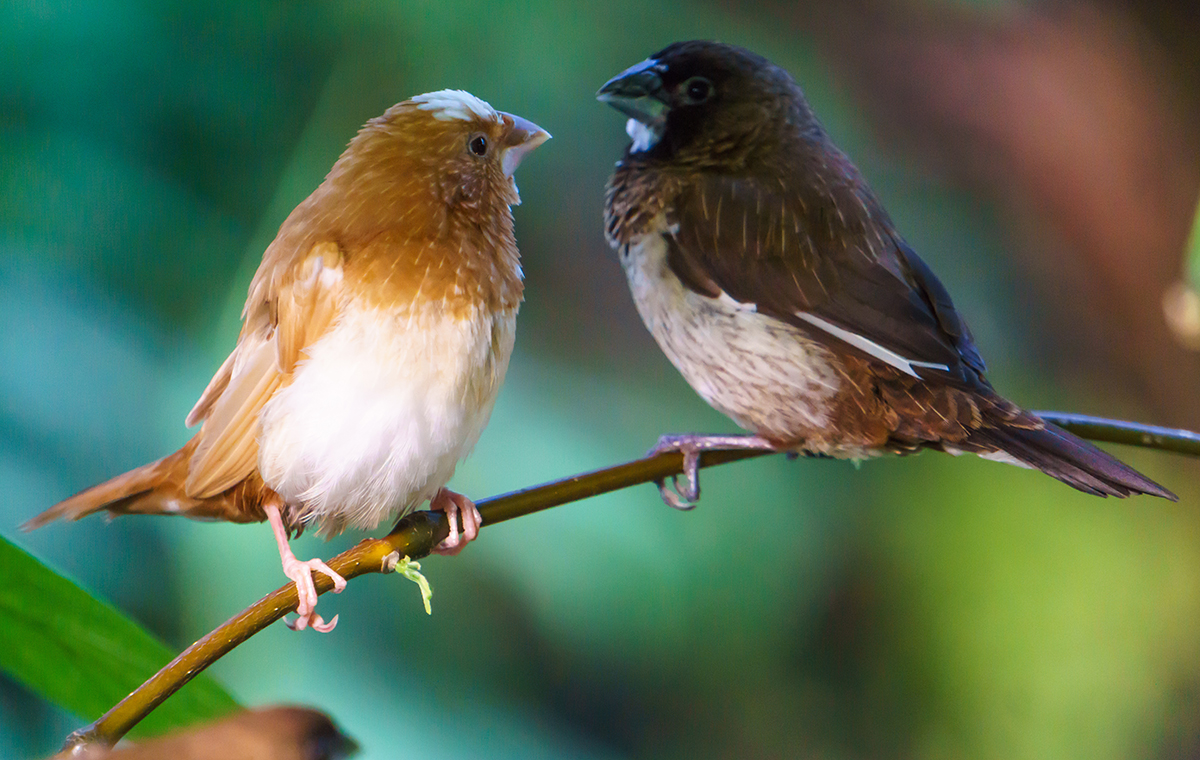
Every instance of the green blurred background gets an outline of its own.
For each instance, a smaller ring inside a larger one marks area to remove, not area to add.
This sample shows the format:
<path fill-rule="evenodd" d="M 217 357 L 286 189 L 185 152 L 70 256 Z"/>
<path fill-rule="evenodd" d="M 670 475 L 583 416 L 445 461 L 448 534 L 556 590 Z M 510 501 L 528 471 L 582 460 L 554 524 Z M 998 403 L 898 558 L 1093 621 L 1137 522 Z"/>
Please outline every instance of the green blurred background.
<path fill-rule="evenodd" d="M 0 4 L 0 479 L 8 502 L 0 531 L 181 648 L 284 581 L 268 528 L 158 519 L 87 520 L 21 535 L 17 525 L 72 492 L 172 451 L 190 436 L 181 421 L 231 347 L 250 275 L 286 213 L 316 186 L 360 124 L 406 96 L 462 87 L 554 134 L 517 172 L 524 204 L 514 212 L 528 285 L 515 356 L 490 427 L 451 485 L 477 498 L 633 458 L 664 432 L 734 430 L 690 391 L 642 328 L 600 227 L 604 181 L 626 144 L 621 116 L 592 100 L 604 80 L 676 39 L 715 38 L 748 46 L 789 69 L 970 320 L 997 387 L 1023 404 L 1196 426 L 1198 362 L 1161 326 L 1160 291 L 1176 274 L 1196 189 L 1192 52 L 1165 2 L 1138 13 L 1118 4 L 1042 8 L 1009 4 L 618 2 L 572 6 L 549 0 L 319 3 L 127 1 Z M 365 747 L 361 757 L 1119 758 L 1200 756 L 1200 536 L 1194 466 L 1165 455 L 1125 449 L 1117 453 L 1178 493 L 1181 502 L 1095 500 L 1033 473 L 978 460 L 932 454 L 863 464 L 766 459 L 707 472 L 702 505 L 690 514 L 667 509 L 648 485 L 489 528 L 461 557 L 426 562 L 435 614 L 424 616 L 415 586 L 394 577 L 366 577 L 320 607 L 342 615 L 336 633 L 295 635 L 278 624 L 237 649 L 211 671 L 245 704 L 304 703 L 326 710 Z M 89 716 L 66 715 L 0 675 L 0 757 L 46 754 Z M 297 541 L 300 556 L 330 556 L 362 537 Z"/>

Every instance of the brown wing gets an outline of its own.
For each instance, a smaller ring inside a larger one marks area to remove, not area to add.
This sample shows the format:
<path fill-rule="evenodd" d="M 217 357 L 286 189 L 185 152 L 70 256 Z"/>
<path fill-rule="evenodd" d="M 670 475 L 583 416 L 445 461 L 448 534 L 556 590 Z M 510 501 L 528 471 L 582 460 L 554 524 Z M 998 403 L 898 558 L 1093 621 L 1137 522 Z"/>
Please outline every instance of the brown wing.
<path fill-rule="evenodd" d="M 241 481 L 256 467 L 258 452 L 258 416 L 264 405 L 288 380 L 307 347 L 319 339 L 333 322 L 342 307 L 343 257 L 337 244 L 328 242 L 314 245 L 306 256 L 293 263 L 265 259 L 252 283 L 244 315 L 244 325 L 237 347 L 219 370 L 188 418 L 189 424 L 203 420 L 196 451 L 190 461 L 185 490 L 190 497 L 204 498 L 220 493 Z"/>
<path fill-rule="evenodd" d="M 936 376 L 973 385 L 981 383 L 984 366 L 967 329 L 954 308 L 948 293 L 928 268 L 894 232 L 890 220 L 870 192 L 847 183 L 837 187 L 824 186 L 824 195 L 796 193 L 780 180 L 767 187 L 761 180 L 709 175 L 685 186 L 678 196 L 670 221 L 675 231 L 669 238 L 668 265 L 686 286 L 699 293 L 715 297 L 722 291 L 739 302 L 755 304 L 758 311 L 807 330 L 820 330 L 858 351 L 925 377 Z"/>

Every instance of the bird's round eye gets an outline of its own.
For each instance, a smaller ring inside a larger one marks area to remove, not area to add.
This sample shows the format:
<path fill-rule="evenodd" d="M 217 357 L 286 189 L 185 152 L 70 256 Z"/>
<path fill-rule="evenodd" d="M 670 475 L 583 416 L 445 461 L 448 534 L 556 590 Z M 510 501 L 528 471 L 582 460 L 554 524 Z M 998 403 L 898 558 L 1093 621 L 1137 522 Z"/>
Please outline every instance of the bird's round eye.
<path fill-rule="evenodd" d="M 700 76 L 696 76 L 685 81 L 682 88 L 687 101 L 692 104 L 699 104 L 704 102 L 711 98 L 714 89 L 712 83 L 707 79 Z"/>
<path fill-rule="evenodd" d="M 488 147 L 487 139 L 482 135 L 475 135 L 469 140 L 468 147 L 471 152 L 476 155 L 481 157 L 486 155 Z"/>

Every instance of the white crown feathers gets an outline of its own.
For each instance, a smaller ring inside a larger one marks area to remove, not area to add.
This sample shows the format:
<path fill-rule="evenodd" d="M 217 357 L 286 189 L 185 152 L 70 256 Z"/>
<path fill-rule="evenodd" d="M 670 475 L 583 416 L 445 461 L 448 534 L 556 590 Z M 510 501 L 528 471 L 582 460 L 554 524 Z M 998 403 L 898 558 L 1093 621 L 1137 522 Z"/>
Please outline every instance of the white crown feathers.
<path fill-rule="evenodd" d="M 431 111 L 434 118 L 445 121 L 454 120 L 469 121 L 475 118 L 498 120 L 497 112 L 486 102 L 463 90 L 446 89 L 416 96 L 411 99 L 419 109 Z"/>

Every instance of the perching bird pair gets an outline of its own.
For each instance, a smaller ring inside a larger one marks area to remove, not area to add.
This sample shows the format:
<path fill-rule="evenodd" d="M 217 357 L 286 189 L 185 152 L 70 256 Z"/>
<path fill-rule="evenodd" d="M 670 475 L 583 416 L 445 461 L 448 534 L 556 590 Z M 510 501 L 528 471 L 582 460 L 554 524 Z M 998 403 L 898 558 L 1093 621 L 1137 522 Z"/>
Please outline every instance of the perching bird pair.
<path fill-rule="evenodd" d="M 663 498 L 679 507 L 696 498 L 697 453 L 707 448 L 735 446 L 858 458 L 930 448 L 985 456 L 1040 470 L 1080 490 L 1099 495 L 1174 495 L 1107 454 L 1009 402 L 992 390 L 969 331 L 940 282 L 897 233 L 884 209 L 848 158 L 835 147 L 788 73 L 747 50 L 710 41 L 673 44 L 605 84 L 597 96 L 626 115 L 631 143 L 609 183 L 604 230 L 620 258 L 639 312 L 658 344 L 699 395 L 753 435 L 666 437 L 657 448 L 683 451 L 688 484 L 680 496 L 663 488 Z M 202 428 L 180 451 L 72 497 L 31 520 L 27 528 L 97 512 L 172 514 L 272 524 L 285 570 L 300 592 L 295 628 L 332 629 L 315 611 L 314 571 L 345 582 L 319 560 L 298 561 L 288 547 L 289 534 L 313 525 L 322 535 L 374 527 L 429 502 L 450 517 L 451 534 L 438 551 L 454 553 L 475 536 L 481 520 L 471 500 L 444 487 L 485 427 L 511 355 L 522 282 L 510 207 L 520 202 L 511 175 L 525 155 L 550 137 L 544 130 L 461 91 L 439 91 L 400 103 L 364 126 L 321 184 L 285 221 L 250 286 L 241 337 L 187 419 Z"/>

